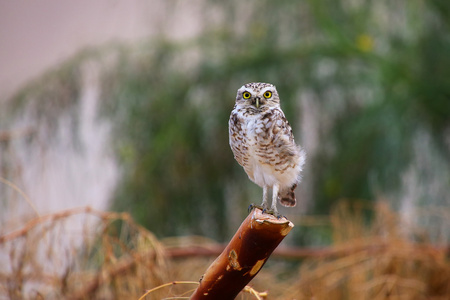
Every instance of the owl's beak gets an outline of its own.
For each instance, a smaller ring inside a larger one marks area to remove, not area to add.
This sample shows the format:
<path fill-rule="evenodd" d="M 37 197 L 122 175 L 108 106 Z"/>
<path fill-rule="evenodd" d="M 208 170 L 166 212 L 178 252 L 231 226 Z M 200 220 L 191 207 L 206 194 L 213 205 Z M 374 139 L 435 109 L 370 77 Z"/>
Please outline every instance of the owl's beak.
<path fill-rule="evenodd" d="M 264 103 L 261 103 L 261 99 L 258 97 L 257 97 L 252 101 L 253 103 L 251 104 L 254 104 L 256 108 L 258 108 Z"/>

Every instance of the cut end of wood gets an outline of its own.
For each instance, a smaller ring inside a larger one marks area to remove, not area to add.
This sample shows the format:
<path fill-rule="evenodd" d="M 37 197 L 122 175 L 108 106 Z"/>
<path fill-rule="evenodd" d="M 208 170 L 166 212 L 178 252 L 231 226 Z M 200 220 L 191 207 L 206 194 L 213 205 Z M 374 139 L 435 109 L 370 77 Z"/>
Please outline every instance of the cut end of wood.
<path fill-rule="evenodd" d="M 278 218 L 270 214 L 263 213 L 261 209 L 255 208 L 251 211 L 250 216 L 250 221 L 249 223 L 251 227 L 257 230 L 261 229 L 262 230 L 267 230 L 274 233 L 278 234 L 284 237 L 289 233 L 294 226 L 295 225 L 285 217 Z"/>
<path fill-rule="evenodd" d="M 278 218 L 271 214 L 265 213 L 263 213 L 261 209 L 255 207 L 251 212 L 251 217 L 254 219 L 258 220 L 258 222 L 262 222 L 266 221 L 271 223 L 272 224 L 285 224 L 287 223 L 290 227 L 294 227 L 294 224 L 288 220 L 285 216 Z"/>

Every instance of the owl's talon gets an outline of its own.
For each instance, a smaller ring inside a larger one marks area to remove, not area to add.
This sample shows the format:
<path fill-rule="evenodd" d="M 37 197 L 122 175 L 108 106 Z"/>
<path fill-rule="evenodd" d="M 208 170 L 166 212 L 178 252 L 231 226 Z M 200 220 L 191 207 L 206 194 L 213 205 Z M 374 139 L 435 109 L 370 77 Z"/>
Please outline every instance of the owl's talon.
<path fill-rule="evenodd" d="M 255 208 L 257 208 L 263 211 L 261 212 L 263 213 L 267 210 L 264 206 L 258 205 L 252 203 L 252 204 L 249 205 L 248 209 L 248 213 L 249 213 Z"/>
<path fill-rule="evenodd" d="M 285 217 L 276 211 L 270 209 L 264 208 L 262 210 L 263 215 L 264 214 L 269 214 L 277 218 L 278 219 L 283 218 L 281 217 Z"/>
<path fill-rule="evenodd" d="M 248 210 L 249 214 L 254 208 L 262 209 L 260 210 L 264 209 L 260 206 L 252 203 L 252 204 L 249 205 Z"/>
<path fill-rule="evenodd" d="M 280 219 L 283 217 L 282 215 L 278 213 L 274 213 L 273 215 L 279 220 Z"/>
<path fill-rule="evenodd" d="M 277 218 L 278 219 L 285 218 L 287 218 L 276 211 L 273 210 L 268 208 L 264 207 L 264 205 L 258 205 L 251 203 L 248 208 L 248 213 L 249 213 L 255 208 L 257 208 L 261 210 L 262 212 L 262 214 L 269 214 Z"/>

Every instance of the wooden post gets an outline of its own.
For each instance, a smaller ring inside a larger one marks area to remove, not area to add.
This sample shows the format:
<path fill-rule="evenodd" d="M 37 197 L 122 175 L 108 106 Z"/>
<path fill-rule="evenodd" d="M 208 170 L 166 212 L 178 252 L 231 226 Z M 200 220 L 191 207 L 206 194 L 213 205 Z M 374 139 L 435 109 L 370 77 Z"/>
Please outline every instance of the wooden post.
<path fill-rule="evenodd" d="M 285 218 L 278 219 L 270 214 L 263 214 L 260 209 L 254 208 L 241 225 L 225 249 L 209 267 L 203 276 L 198 287 L 192 295 L 190 300 L 205 300 L 209 299 L 222 300 L 229 300 L 234 299 L 239 293 L 256 275 L 265 263 L 273 251 L 290 231 L 294 227 L 293 223 Z"/>

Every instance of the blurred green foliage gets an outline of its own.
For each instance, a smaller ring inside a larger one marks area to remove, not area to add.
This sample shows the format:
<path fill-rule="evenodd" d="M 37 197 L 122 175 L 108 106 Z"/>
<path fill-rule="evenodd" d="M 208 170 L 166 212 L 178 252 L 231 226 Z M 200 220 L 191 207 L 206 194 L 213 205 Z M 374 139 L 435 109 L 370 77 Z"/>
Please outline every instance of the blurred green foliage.
<path fill-rule="evenodd" d="M 115 209 L 131 211 L 135 218 L 159 235 L 203 234 L 224 241 L 230 230 L 226 212 L 231 210 L 244 217 L 248 203 L 260 203 L 263 192 L 254 187 L 234 160 L 228 145 L 228 116 L 234 104 L 235 92 L 243 84 L 254 81 L 270 82 L 276 85 L 281 97 L 282 107 L 291 123 L 297 128 L 301 117 L 300 104 L 305 92 L 311 94 L 320 111 L 317 116 L 319 145 L 316 152 L 308 154 L 308 167 L 314 198 L 310 206 L 310 213 L 327 213 L 335 199 L 344 198 L 373 200 L 380 194 L 398 190 L 401 185 L 401 174 L 412 163 L 415 133 L 424 130 L 431 135 L 446 163 L 450 161 L 445 139 L 450 123 L 450 1 L 429 1 L 314 1 L 251 1 L 245 4 L 237 1 L 207 1 L 204 10 L 204 30 L 196 39 L 174 43 L 163 38 L 150 41 L 135 51 L 124 50 L 117 66 L 104 82 L 104 98 L 115 123 L 115 149 L 124 167 L 123 179 L 116 194 Z M 225 15 L 217 21 L 209 11 L 219 11 Z M 298 142 L 302 143 L 301 132 L 294 130 Z M 235 200 L 230 207 L 230 194 Z"/>

